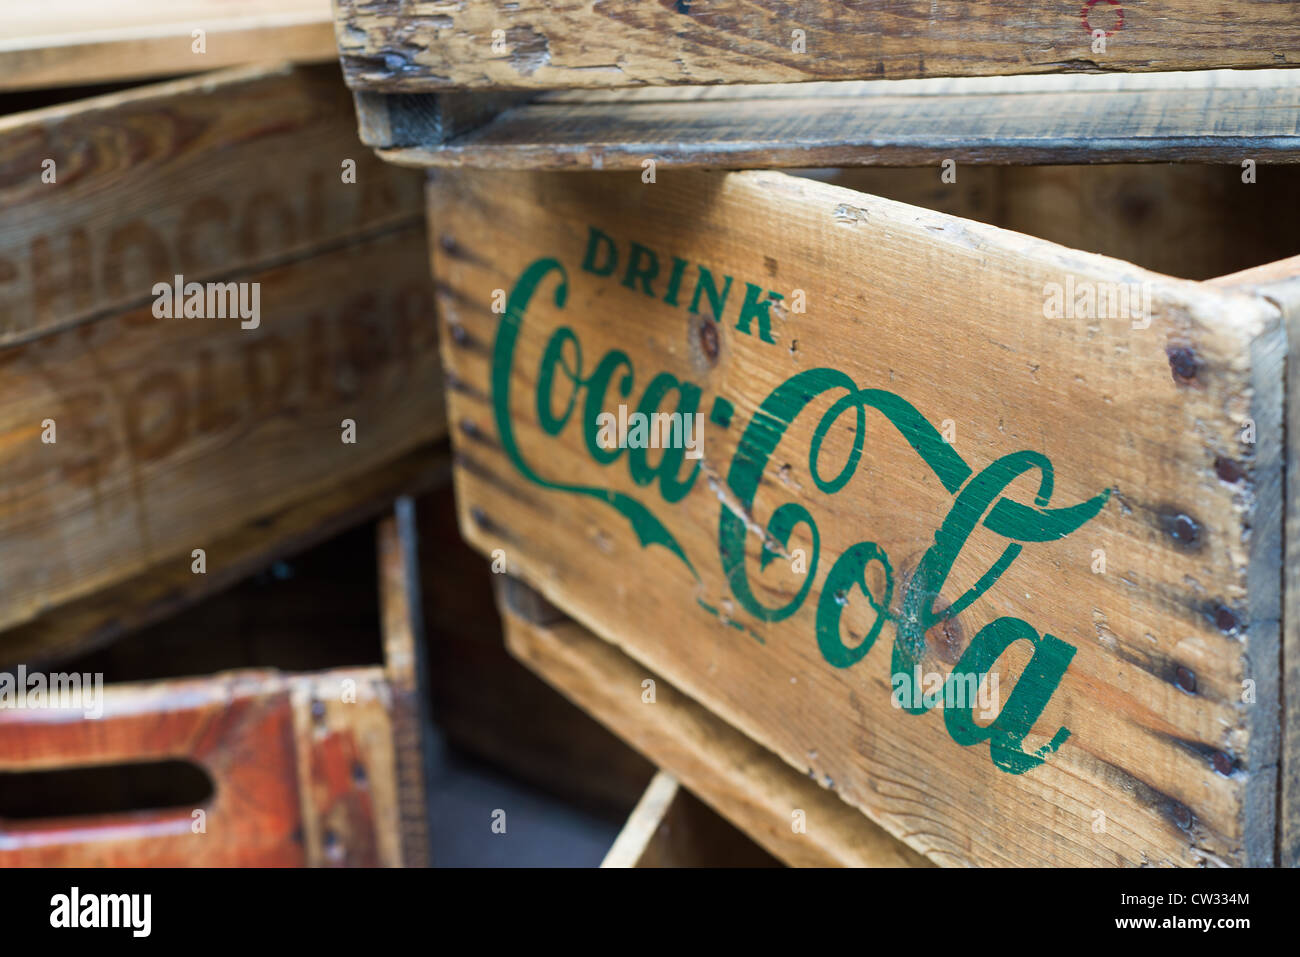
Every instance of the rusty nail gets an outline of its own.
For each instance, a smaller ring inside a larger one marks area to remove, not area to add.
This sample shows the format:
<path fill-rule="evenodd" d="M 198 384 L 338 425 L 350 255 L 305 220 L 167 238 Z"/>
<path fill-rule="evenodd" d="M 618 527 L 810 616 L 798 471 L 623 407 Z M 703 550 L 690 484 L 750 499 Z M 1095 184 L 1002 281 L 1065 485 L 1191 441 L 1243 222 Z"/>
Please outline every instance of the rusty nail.
<path fill-rule="evenodd" d="M 699 320 L 699 328 L 698 332 L 701 349 L 710 363 L 716 363 L 719 353 L 719 339 L 717 330 L 714 322 L 702 316 Z"/>
<path fill-rule="evenodd" d="M 1217 605 L 1214 611 L 1214 621 L 1217 628 L 1226 633 L 1231 633 L 1236 631 L 1240 625 L 1239 620 L 1234 612 L 1229 608 L 1223 605 Z"/>
<path fill-rule="evenodd" d="M 1240 464 L 1229 458 L 1220 456 L 1215 459 L 1214 465 L 1217 476 L 1223 481 L 1229 483 L 1236 483 L 1245 477 L 1245 473 Z"/>
<path fill-rule="evenodd" d="M 1187 514 L 1171 510 L 1161 512 L 1161 523 L 1165 532 L 1178 544 L 1189 547 L 1197 544 L 1200 536 L 1200 525 Z"/>
<path fill-rule="evenodd" d="M 1167 351 L 1170 366 L 1176 381 L 1187 381 L 1193 379 L 1197 374 L 1200 364 L 1193 350 L 1186 347 L 1171 347 Z"/>

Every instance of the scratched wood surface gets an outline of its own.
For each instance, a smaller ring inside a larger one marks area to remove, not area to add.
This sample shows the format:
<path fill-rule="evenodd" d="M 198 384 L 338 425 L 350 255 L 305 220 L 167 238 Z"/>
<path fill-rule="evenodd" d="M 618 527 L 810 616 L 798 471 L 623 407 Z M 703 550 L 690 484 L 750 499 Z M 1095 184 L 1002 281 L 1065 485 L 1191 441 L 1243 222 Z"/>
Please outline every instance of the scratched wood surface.
<path fill-rule="evenodd" d="M 31 3 L 20 0 L 0 0 L 0 18 L 5 28 L 0 38 L 0 91 L 93 83 L 204 71 L 237 64 L 270 61 L 323 62 L 335 59 L 336 53 L 329 0 L 134 0 L 128 3 L 104 3 L 99 0 L 62 0 L 57 4 Z M 204 31 L 202 49 L 196 49 L 195 29 Z"/>
<path fill-rule="evenodd" d="M 851 4 L 812 0 L 793 6 L 779 0 L 683 0 L 649 3 L 632 0 L 523 0 L 508 5 L 482 0 L 451 4 L 437 0 L 337 0 L 336 29 L 345 72 L 351 87 L 415 92 L 441 88 L 585 88 L 1067 72 L 1182 70 L 1295 65 L 1300 55 L 1300 16 L 1293 5 L 1262 0 L 1152 0 L 1139 4 L 1095 0 L 1069 5 L 919 0 Z M 1104 51 L 1094 41 L 1094 30 L 1107 32 Z"/>
<path fill-rule="evenodd" d="M 54 708 L 0 711 L 0 772 L 17 775 L 31 771 L 169 760 L 185 760 L 202 769 L 213 783 L 212 797 L 198 807 L 149 808 L 85 817 L 0 820 L 0 862 L 7 866 L 156 867 L 307 866 L 394 866 L 400 861 L 390 698 L 378 667 L 293 675 L 251 669 L 202 678 L 103 687 L 103 715 L 95 720 L 68 720 L 68 712 Z"/>
<path fill-rule="evenodd" d="M 178 273 L 200 283 L 300 257 L 357 237 L 420 221 L 420 178 L 380 162 L 357 142 L 352 104 L 333 67 L 235 69 L 0 118 L 0 200 L 4 228 L 0 232 L 0 343 L 18 341 L 151 301 L 153 283 Z M 343 182 L 343 163 L 356 161 L 355 183 Z M 53 182 L 45 182 L 46 161 L 53 161 Z"/>
<path fill-rule="evenodd" d="M 237 558 L 216 548 L 239 528 L 363 474 L 445 434 L 418 177 L 374 161 L 355 141 L 349 98 L 332 70 L 240 70 L 11 118 L 0 128 L 0 195 L 6 205 L 0 266 L 5 392 L 0 404 L 0 583 L 0 627 L 13 626 L 171 561 L 188 568 L 194 548 L 205 548 L 210 572 Z M 258 283 L 261 317 L 255 329 L 235 318 L 155 318 L 153 285 L 179 274 L 188 282 Z M 41 156 L 58 157 L 56 182 L 41 183 Z M 357 182 L 342 182 L 342 160 L 357 159 Z M 357 442 L 343 443 L 343 419 L 356 421 Z"/>
<path fill-rule="evenodd" d="M 386 159 L 413 166 L 537 169 L 641 169 L 647 160 L 669 167 L 762 168 L 812 166 L 937 166 L 946 159 L 963 164 L 1170 162 L 1300 162 L 1300 73 L 1288 69 L 1170 74 L 1014 77 L 554 92 L 506 110 L 490 122 L 482 119 L 462 134 L 446 136 L 438 113 L 407 114 L 406 122 L 388 124 L 370 137 Z M 385 114 L 382 98 L 357 100 L 363 127 L 381 125 L 366 118 Z"/>
<path fill-rule="evenodd" d="M 518 594 L 523 585 L 512 579 L 501 601 L 507 644 L 513 655 L 669 773 L 686 784 L 712 808 L 773 855 L 790 866 L 833 867 L 905 867 L 930 866 L 924 858 L 868 820 L 834 794 L 784 762 L 606 642 L 572 620 L 538 621 L 520 612 Z M 653 707 L 644 700 L 646 679 L 655 682 Z M 794 812 L 802 811 L 807 825 L 803 831 L 794 830 Z"/>
<path fill-rule="evenodd" d="M 1170 278 L 1021 235 L 779 173 L 674 173 L 644 185 L 637 175 L 436 174 L 429 203 L 462 530 L 480 550 L 504 549 L 513 571 L 574 618 L 940 864 L 1265 864 L 1274 859 L 1277 777 L 1283 333 L 1279 309 L 1264 298 Z M 682 450 L 608 449 L 595 426 L 599 411 L 693 409 L 705 416 L 702 458 L 692 465 Z M 1125 280 L 1150 293 L 1144 319 L 1096 311 L 1048 319 L 1050 283 L 1097 292 Z M 930 691 L 952 673 L 999 677 L 1001 690 L 983 713 L 901 700 L 916 667 Z"/>

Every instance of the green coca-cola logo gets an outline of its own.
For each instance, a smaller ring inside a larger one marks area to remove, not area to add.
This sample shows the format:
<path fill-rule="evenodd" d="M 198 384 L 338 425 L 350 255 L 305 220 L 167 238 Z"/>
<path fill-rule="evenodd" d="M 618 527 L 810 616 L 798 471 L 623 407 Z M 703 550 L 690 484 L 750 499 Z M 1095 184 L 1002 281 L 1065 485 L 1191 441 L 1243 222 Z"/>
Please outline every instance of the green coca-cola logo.
<path fill-rule="evenodd" d="M 1081 503 L 1053 509 L 1054 469 L 1047 456 L 1029 449 L 1005 455 L 976 472 L 913 405 L 893 392 L 861 386 L 845 373 L 829 367 L 801 371 L 776 387 L 759 406 L 738 442 L 726 479 L 730 493 L 749 515 L 762 475 L 783 438 L 813 401 L 828 394 L 839 396 L 812 427 L 808 470 L 819 492 L 833 496 L 848 486 L 862 459 L 868 415 L 883 415 L 954 498 L 894 612 L 894 572 L 884 548 L 870 540 L 851 545 L 833 562 L 822 583 L 815 613 L 815 639 L 824 661 L 836 668 L 849 668 L 869 654 L 887 620 L 896 626 L 890 669 L 909 714 L 925 714 L 935 703 L 917 687 L 927 630 L 962 612 L 997 583 L 1029 543 L 1060 540 L 1094 517 L 1108 501 L 1109 489 Z M 663 504 L 680 502 L 699 478 L 700 461 L 688 464 L 680 448 L 666 448 L 655 466 L 641 448 L 610 448 L 598 442 L 599 418 L 610 403 L 633 396 L 637 372 L 628 353 L 614 348 L 589 365 L 576 332 L 566 325 L 551 332 L 535 375 L 536 424 L 556 437 L 577 417 L 588 454 L 597 465 L 608 467 L 626 453 L 628 470 L 636 486 L 656 487 Z M 1033 655 L 992 723 L 980 726 L 973 719 L 971 702 L 943 709 L 943 722 L 952 740 L 964 746 L 988 742 L 992 762 L 1004 772 L 1020 774 L 1044 762 L 1070 735 L 1062 726 L 1045 745 L 1030 751 L 1024 741 L 1059 685 L 1077 649 L 1015 617 L 1005 616 L 985 624 L 973 637 L 947 681 L 958 675 L 985 675 L 1012 644 L 1023 639 L 1033 646 Z M 568 273 L 556 258 L 540 258 L 525 269 L 510 292 L 492 352 L 492 402 L 503 449 L 520 475 L 540 487 L 596 499 L 624 516 L 642 547 L 662 545 L 699 578 L 694 560 L 650 508 L 635 497 L 601 485 L 559 480 L 545 475 L 522 457 L 509 409 L 517 342 L 529 306 L 543 282 L 554 281 L 553 304 L 563 310 L 568 294 Z M 751 586 L 745 550 L 746 521 L 732 509 L 719 503 L 718 562 L 737 604 L 760 622 L 779 622 L 795 614 L 807 600 L 818 574 L 820 535 L 815 518 L 802 503 L 791 501 L 778 506 L 768 519 L 758 567 L 761 572 L 788 544 L 795 529 L 803 525 L 812 541 L 806 579 L 794 598 L 779 606 L 764 605 Z M 963 548 L 979 524 L 1007 540 L 1006 549 L 974 585 L 940 612 L 934 607 Z M 636 409 L 649 415 L 674 396 L 679 414 L 694 415 L 704 395 L 697 384 L 660 371 L 647 382 Z M 835 475 L 822 474 L 821 448 L 832 427 L 846 415 L 853 418 L 854 438 L 847 460 Z M 841 617 L 855 588 L 875 610 L 875 621 L 865 639 L 850 647 L 841 638 Z M 751 283 L 741 320 L 759 319 L 760 341 L 771 341 L 766 306 Z M 1013 480 L 1036 471 L 1039 485 L 1032 505 L 1002 495 Z M 609 239 L 593 227 L 583 270 L 602 276 L 610 272 L 593 263 L 592 244 Z M 714 404 L 712 420 L 724 424 L 730 419 L 731 404 L 719 397 Z M 866 573 L 875 564 L 883 573 L 883 588 L 873 594 Z M 683 268 L 675 266 L 669 294 L 675 300 Z"/>

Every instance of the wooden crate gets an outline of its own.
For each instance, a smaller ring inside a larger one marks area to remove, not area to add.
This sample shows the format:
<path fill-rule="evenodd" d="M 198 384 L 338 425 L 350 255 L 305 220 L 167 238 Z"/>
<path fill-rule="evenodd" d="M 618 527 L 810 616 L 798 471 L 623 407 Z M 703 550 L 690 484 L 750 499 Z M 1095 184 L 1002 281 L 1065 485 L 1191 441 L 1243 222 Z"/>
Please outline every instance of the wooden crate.
<path fill-rule="evenodd" d="M 1151 0 L 1138 4 L 1109 0 L 1083 0 L 1076 4 L 968 2 L 845 3 L 821 0 L 794 5 L 743 0 L 676 0 L 672 3 L 645 3 L 634 0 L 527 0 L 506 5 L 489 0 L 392 4 L 341 0 L 336 5 L 336 31 L 350 87 L 408 93 L 457 88 L 538 89 L 727 84 L 1096 71 L 1147 71 L 1295 65 L 1300 59 L 1300 15 L 1293 5 L 1262 0 Z"/>
<path fill-rule="evenodd" d="M 260 866 L 424 866 L 428 860 L 421 702 L 422 648 L 418 620 L 418 572 L 411 558 L 415 529 L 409 503 L 399 502 L 396 511 L 378 524 L 377 544 L 384 665 L 301 673 L 246 668 L 200 677 L 105 685 L 94 701 L 64 702 L 76 707 L 0 708 L 0 771 L 8 788 L 24 788 L 23 774 L 135 766 L 136 775 L 117 786 L 132 809 L 60 818 L 37 806 L 35 816 L 0 821 L 0 865 L 105 867 Z M 138 774 L 159 762 L 168 763 L 152 773 L 170 782 L 165 793 L 176 795 L 183 764 L 206 777 L 211 793 L 187 806 L 151 806 Z"/>
<path fill-rule="evenodd" d="M 376 161 L 356 140 L 351 105 L 335 68 L 242 68 L 0 118 L 0 364 L 6 383 L 0 422 L 0 629 L 35 625 L 53 611 L 135 578 L 163 605 L 192 573 L 195 549 L 204 549 L 208 574 L 228 577 L 248 556 L 367 504 L 385 483 L 375 469 L 403 462 L 407 479 L 422 468 L 408 459 L 445 434 L 419 176 Z M 156 283 L 189 282 L 258 283 L 261 320 L 156 317 Z M 14 653 L 46 655 L 86 637 L 57 627 L 45 649 L 38 634 L 0 637 Z M 355 442 L 344 442 L 345 419 L 355 423 Z"/>
<path fill-rule="evenodd" d="M 737 0 L 683 0 L 671 3 L 488 2 L 382 4 L 342 0 L 335 6 L 337 38 L 346 81 L 356 95 L 361 139 L 392 161 L 405 165 L 521 169 L 643 169 L 650 166 L 747 168 L 937 164 L 1202 161 L 1297 162 L 1300 158 L 1300 80 L 1290 68 L 1300 63 L 1300 14 L 1293 5 L 1257 0 L 1201 2 L 1090 0 L 1069 8 L 981 3 L 843 3 L 759 4 Z"/>
<path fill-rule="evenodd" d="M 1298 258 L 1209 282 L 1193 282 L 960 218 L 781 173 L 628 175 L 462 173 L 434 174 L 429 205 L 462 530 L 469 540 L 586 627 L 937 863 L 1015 865 L 1292 864 L 1300 853 L 1299 712 L 1282 692 L 1299 686 L 1300 622 L 1283 612 L 1300 598 L 1295 447 L 1283 441 L 1300 405 L 1287 343 L 1295 344 Z M 606 448 L 598 414 L 699 414 L 702 458 L 672 449 Z"/>

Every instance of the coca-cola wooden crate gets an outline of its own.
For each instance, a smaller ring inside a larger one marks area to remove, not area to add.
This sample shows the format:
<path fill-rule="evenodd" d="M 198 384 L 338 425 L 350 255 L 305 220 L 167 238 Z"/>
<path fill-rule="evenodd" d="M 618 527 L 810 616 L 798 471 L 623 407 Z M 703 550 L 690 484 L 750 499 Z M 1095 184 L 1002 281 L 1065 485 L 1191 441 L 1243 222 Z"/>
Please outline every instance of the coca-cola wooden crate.
<path fill-rule="evenodd" d="M 462 529 L 471 542 L 568 614 L 937 863 L 1010 865 L 1277 864 L 1297 860 L 1296 706 L 1300 635 L 1296 607 L 1295 445 L 1283 442 L 1300 407 L 1287 347 L 1300 299 L 1300 259 L 1199 283 L 969 220 L 783 173 L 527 174 L 433 173 L 429 204 Z"/>

